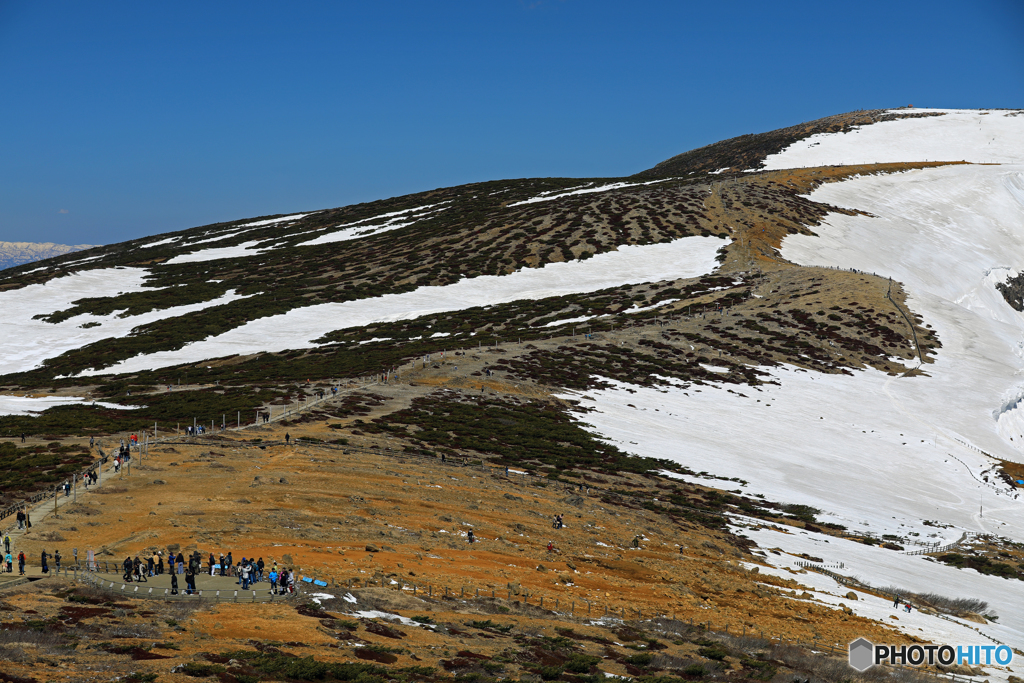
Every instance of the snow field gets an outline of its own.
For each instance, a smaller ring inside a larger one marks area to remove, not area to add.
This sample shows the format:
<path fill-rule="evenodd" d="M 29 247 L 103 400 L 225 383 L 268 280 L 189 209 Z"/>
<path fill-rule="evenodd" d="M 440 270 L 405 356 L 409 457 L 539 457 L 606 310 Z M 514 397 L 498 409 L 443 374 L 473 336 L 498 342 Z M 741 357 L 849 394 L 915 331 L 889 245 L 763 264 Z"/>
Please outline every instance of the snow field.
<path fill-rule="evenodd" d="M 768 527 L 749 529 L 739 525 L 731 530 L 753 540 L 763 549 L 780 548 L 786 551 L 781 555 L 767 554 L 765 560 L 773 565 L 774 569 L 759 568 L 761 572 L 795 580 L 813 589 L 815 599 L 830 606 L 847 605 L 858 615 L 887 624 L 911 636 L 916 636 L 936 644 L 965 644 L 993 645 L 992 641 L 979 635 L 979 631 L 1016 648 L 1024 641 L 1024 615 L 1014 597 L 1018 592 L 1014 581 L 980 574 L 973 570 L 961 570 L 918 556 L 912 556 L 848 540 L 791 528 Z M 985 600 L 998 616 L 996 623 L 979 624 L 956 618 L 945 619 L 913 610 L 909 613 L 893 607 L 892 601 L 853 589 L 859 595 L 856 601 L 844 598 L 851 588 L 839 584 L 829 576 L 811 571 L 805 571 L 796 563 L 804 560 L 796 555 L 803 553 L 823 559 L 825 564 L 844 563 L 844 568 L 835 570 L 837 574 L 856 578 L 874 587 L 894 586 L 917 593 L 932 593 L 952 598 L 973 598 Z M 1010 672 L 999 667 L 988 667 L 995 678 L 1005 681 Z M 1018 654 L 1010 668 L 1017 673 L 1024 671 L 1024 662 Z"/>
<path fill-rule="evenodd" d="M 580 416 L 581 424 L 627 452 L 679 462 L 694 471 L 746 480 L 744 495 L 762 494 L 771 501 L 809 505 L 824 511 L 819 520 L 841 524 L 853 531 L 907 535 L 914 532 L 922 542 L 957 540 L 963 530 L 992 531 L 1024 541 L 1024 502 L 1005 485 L 978 481 L 990 464 L 985 457 L 945 439 L 935 445 L 935 433 L 891 409 L 885 392 L 891 383 L 904 381 L 871 369 L 852 376 L 814 373 L 788 367 L 768 369 L 775 383 L 756 387 L 720 385 L 651 388 L 610 381 L 614 389 L 588 390 L 585 396 L 573 396 L 596 410 Z M 961 528 L 944 530 L 922 524 L 926 520 L 938 520 Z M 978 518 L 978 498 L 986 500 L 983 520 Z"/>
<path fill-rule="evenodd" d="M 1024 459 L 1024 420 L 1017 405 L 1024 393 L 1024 316 L 1011 308 L 994 286 L 1015 272 L 1013 259 L 1024 250 L 1024 167 L 1020 166 L 951 166 L 883 176 L 869 176 L 821 186 L 810 196 L 816 201 L 865 210 L 873 216 L 829 215 L 813 236 L 790 236 L 783 241 L 782 256 L 800 264 L 849 267 L 890 276 L 905 285 L 910 309 L 934 327 L 941 343 L 936 362 L 923 368 L 930 376 L 892 382 L 888 409 L 902 412 L 913 422 L 952 443 L 957 438 L 998 457 L 1019 462 Z"/>
<path fill-rule="evenodd" d="M 981 451 L 1019 462 L 1024 445 L 1020 404 L 1024 389 L 1024 317 L 1004 302 L 994 285 L 1017 272 L 1013 256 L 1024 252 L 1024 166 L 951 166 L 890 175 L 862 177 L 821 186 L 811 199 L 870 212 L 870 216 L 829 215 L 813 236 L 790 236 L 784 241 L 781 255 L 799 264 L 850 268 L 887 275 L 905 285 L 909 308 L 934 328 L 942 344 L 935 361 L 922 367 L 928 376 L 894 377 L 869 369 L 849 375 L 829 375 L 782 367 L 768 370 L 776 384 L 757 387 L 674 386 L 660 389 L 618 385 L 617 390 L 589 391 L 582 403 L 597 410 L 581 418 L 595 432 L 633 453 L 673 460 L 696 470 L 746 479 L 745 492 L 781 502 L 811 505 L 824 511 L 820 518 L 863 532 L 890 533 L 922 540 L 956 540 L 963 528 L 1024 541 L 1024 498 L 989 472 L 995 463 Z M 943 576 L 954 576 L 955 596 L 994 586 L 1017 593 L 1020 587 L 972 572 L 942 568 Z M 863 575 L 874 584 L 905 583 L 910 590 L 930 590 L 911 580 L 930 566 L 914 562 L 904 574 Z M 797 553 L 793 535 L 778 535 L 772 544 Z M 922 524 L 925 519 L 956 526 L 942 530 Z"/>
<path fill-rule="evenodd" d="M 415 318 L 424 315 L 523 300 L 567 295 L 644 282 L 697 276 L 714 271 L 716 251 L 727 242 L 716 237 L 688 237 L 668 243 L 639 246 L 622 246 L 616 251 L 599 254 L 587 260 L 547 264 L 542 268 L 525 268 L 509 275 L 468 278 L 451 285 L 422 287 L 411 292 L 341 303 L 320 304 L 292 310 L 284 314 L 255 320 L 221 335 L 191 344 L 177 351 L 161 352 L 129 359 L 105 370 L 82 373 L 86 375 L 126 372 L 163 367 L 228 355 L 278 351 L 315 346 L 311 341 L 335 329 Z"/>
<path fill-rule="evenodd" d="M 125 406 L 113 403 L 101 402 L 95 402 L 82 397 L 49 396 L 43 397 L 16 396 L 10 395 L 0 395 L 0 415 L 30 415 L 44 411 L 52 407 L 82 403 L 90 403 L 107 408 L 128 410 L 135 409 L 135 406 Z"/>
<path fill-rule="evenodd" d="M 817 134 L 796 142 L 779 153 L 766 157 L 764 170 L 833 165 L 851 165 L 898 162 L 947 161 L 966 161 L 978 163 L 1024 163 L 1024 116 L 1020 112 L 1002 111 L 914 109 L 908 113 L 941 112 L 941 116 L 892 120 L 863 126 L 846 133 Z M 895 113 L 906 113 L 905 109 Z"/>
<path fill-rule="evenodd" d="M 137 326 L 165 318 L 180 315 L 243 298 L 231 291 L 216 300 L 155 311 L 127 318 L 119 318 L 117 311 L 107 316 L 80 315 L 56 324 L 32 319 L 34 315 L 68 309 L 78 299 L 89 297 L 109 297 L 142 290 L 148 270 L 136 268 L 108 268 L 80 272 L 53 279 L 47 282 L 0 293 L 0 308 L 4 313 L 4 332 L 0 339 L 0 374 L 26 371 L 36 367 L 46 359 L 106 338 L 125 335 Z M 81 324 L 99 321 L 99 326 L 82 329 Z"/>

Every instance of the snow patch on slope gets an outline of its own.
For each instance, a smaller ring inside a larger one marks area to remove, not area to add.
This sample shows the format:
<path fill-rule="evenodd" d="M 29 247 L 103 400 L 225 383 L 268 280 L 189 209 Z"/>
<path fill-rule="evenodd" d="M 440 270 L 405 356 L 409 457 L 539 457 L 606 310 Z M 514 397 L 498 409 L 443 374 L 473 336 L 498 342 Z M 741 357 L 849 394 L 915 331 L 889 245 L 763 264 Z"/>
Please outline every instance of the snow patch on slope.
<path fill-rule="evenodd" d="M 444 209 L 429 210 L 440 205 L 434 204 L 385 214 L 372 218 L 365 219 L 336 227 L 341 229 L 298 244 L 295 246 L 308 246 L 345 241 L 367 237 L 384 232 L 395 230 L 411 225 L 425 217 Z M 385 221 L 379 225 L 371 224 L 382 219 Z"/>
<path fill-rule="evenodd" d="M 154 311 L 126 318 L 117 317 L 123 311 L 116 311 L 107 316 L 83 314 L 55 324 L 33 319 L 34 315 L 69 309 L 77 299 L 91 297 L 114 297 L 124 293 L 157 290 L 143 287 L 148 270 L 136 268 L 106 268 L 79 272 L 52 279 L 43 284 L 36 284 L 0 293 L 0 308 L 4 315 L 4 333 L 0 338 L 0 374 L 26 371 L 38 366 L 42 361 L 106 338 L 123 336 L 140 325 L 226 303 L 243 297 L 232 290 L 216 300 Z M 99 322 L 97 326 L 82 329 L 81 324 Z"/>
<path fill-rule="evenodd" d="M 790 527 L 750 529 L 734 527 L 734 531 L 750 538 L 762 548 L 781 548 L 789 554 L 769 555 L 765 559 L 777 568 L 773 571 L 760 566 L 760 572 L 797 580 L 815 590 L 814 598 L 831 606 L 846 605 L 858 615 L 885 623 L 906 633 L 934 643 L 992 643 L 978 637 L 978 630 L 1004 643 L 1013 645 L 1024 641 L 1024 614 L 1008 600 L 1008 580 L 934 562 L 923 556 L 912 556 L 842 538 L 811 533 Z M 826 575 L 805 571 L 797 563 L 801 561 L 800 554 L 820 557 L 825 565 L 844 564 L 838 573 L 847 576 L 854 576 L 874 587 L 894 586 L 917 593 L 933 593 L 953 598 L 968 597 L 987 601 L 999 616 L 998 623 L 978 624 L 955 618 L 946 619 L 914 610 L 908 613 L 893 607 L 892 600 L 858 591 L 859 600 L 852 601 L 844 597 L 851 590 Z M 898 616 L 898 623 L 892 623 L 891 615 Z M 1007 674 L 1003 673 L 998 679 L 1007 680 Z"/>
<path fill-rule="evenodd" d="M 897 162 L 947 161 L 965 161 L 977 163 L 1024 163 L 1024 116 L 1010 111 L 998 111 L 915 109 L 910 112 L 939 112 L 943 115 L 920 118 L 906 118 L 865 125 L 844 133 L 827 133 L 814 135 L 796 142 L 777 154 L 769 155 L 764 161 L 764 170 L 833 165 L 852 165 Z M 902 109 L 892 113 L 908 113 Z"/>
<path fill-rule="evenodd" d="M 89 403 L 106 408 L 130 410 L 137 406 L 125 406 L 113 403 L 103 402 L 94 402 L 82 397 L 51 396 L 40 397 L 0 395 L 0 415 L 26 415 L 33 416 L 55 406 Z"/>
<path fill-rule="evenodd" d="M 586 194 L 604 192 L 618 189 L 648 185 L 666 182 L 675 178 L 665 178 L 651 181 L 636 183 L 617 182 L 594 187 L 584 186 L 564 192 L 551 191 L 543 193 L 529 199 L 508 204 L 509 208 L 510 207 L 552 200 L 574 195 Z"/>
<path fill-rule="evenodd" d="M 715 270 L 715 253 L 726 241 L 713 237 L 688 237 L 668 243 L 638 246 L 622 246 L 616 251 L 599 254 L 587 260 L 548 264 L 538 269 L 525 268 L 509 275 L 468 278 L 452 285 L 421 287 L 411 292 L 347 302 L 322 304 L 295 309 L 284 314 L 258 319 L 218 336 L 191 344 L 179 350 L 140 356 L 122 362 L 101 372 L 127 372 L 173 365 L 221 356 L 316 346 L 311 341 L 335 329 L 408 319 L 435 313 L 510 302 L 579 293 L 644 282 L 698 276 Z"/>

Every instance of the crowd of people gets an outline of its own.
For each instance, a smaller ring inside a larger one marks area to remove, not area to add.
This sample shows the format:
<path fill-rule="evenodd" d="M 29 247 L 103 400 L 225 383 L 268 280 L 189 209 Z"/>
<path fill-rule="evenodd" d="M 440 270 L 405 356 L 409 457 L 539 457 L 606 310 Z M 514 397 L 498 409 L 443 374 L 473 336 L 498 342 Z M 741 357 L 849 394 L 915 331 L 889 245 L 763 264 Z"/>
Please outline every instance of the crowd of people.
<path fill-rule="evenodd" d="M 127 556 L 122 564 L 124 582 L 145 582 L 151 577 L 169 573 L 171 580 L 171 594 L 179 594 L 179 575 L 185 580 L 185 594 L 191 595 L 196 592 L 196 576 L 205 572 L 212 576 L 233 577 L 242 590 L 248 590 L 257 583 L 268 581 L 270 591 L 274 594 L 294 593 L 294 573 L 291 569 L 279 568 L 276 562 L 268 566 L 262 558 L 242 558 L 236 564 L 230 551 L 227 555 L 221 554 L 216 559 L 213 553 L 209 554 L 207 564 L 204 570 L 201 553 L 194 551 L 188 558 L 181 552 L 170 552 L 165 563 L 163 551 L 158 551 L 145 558 Z"/>

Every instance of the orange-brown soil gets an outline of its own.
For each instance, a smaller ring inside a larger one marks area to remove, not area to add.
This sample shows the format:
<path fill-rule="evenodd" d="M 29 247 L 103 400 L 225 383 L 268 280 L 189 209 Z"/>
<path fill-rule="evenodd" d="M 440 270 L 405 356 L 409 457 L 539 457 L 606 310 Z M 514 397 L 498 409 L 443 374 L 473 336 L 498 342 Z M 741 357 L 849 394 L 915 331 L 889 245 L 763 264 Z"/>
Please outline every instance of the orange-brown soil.
<path fill-rule="evenodd" d="M 797 575 L 783 580 L 757 572 L 758 554 L 750 554 L 736 537 L 591 491 L 567 490 L 554 481 L 545 486 L 501 470 L 454 466 L 436 461 L 299 446 L 257 446 L 233 436 L 196 445 L 177 444 L 154 448 L 150 456 L 119 476 L 105 471 L 103 485 L 45 517 L 37 509 L 31 533 L 11 537 L 35 565 L 41 550 L 59 550 L 69 564 L 72 548 L 96 550 L 98 559 L 112 562 L 177 544 L 183 550 L 263 557 L 329 582 L 324 592 L 341 598 L 352 580 L 356 606 L 336 598 L 324 604 L 331 611 L 377 608 L 409 617 L 424 614 L 461 632 L 469 620 L 514 623 L 513 634 L 556 635 L 554 628 L 595 629 L 580 625 L 608 613 L 634 621 L 661 614 L 678 625 L 711 622 L 712 628 L 843 645 L 856 636 L 894 638 L 884 626 L 826 607 L 803 592 Z M 192 610 L 175 603 L 113 597 L 122 611 L 81 620 L 98 628 L 79 640 L 74 653 L 14 658 L 9 672 L 42 680 L 65 680 L 70 669 L 81 680 L 106 680 L 130 670 L 160 672 L 160 680 L 187 680 L 167 673 L 175 663 L 193 661 L 199 653 L 251 648 L 249 640 L 302 643 L 285 650 L 330 661 L 363 661 L 338 633 L 315 618 L 297 614 L 293 604 L 215 604 Z M 370 633 L 363 622 L 354 634 L 364 641 L 400 648 L 393 666 L 433 665 L 464 650 L 493 657 L 515 645 L 514 638 L 470 628 L 467 632 L 438 633 L 404 625 L 400 642 Z M 8 590 L 1 614 L 5 624 L 44 620 L 68 610 L 69 603 L 52 593 L 70 588 L 70 581 L 52 579 Z M 95 650 L 112 627 L 130 633 L 135 624 L 145 636 L 118 638 L 116 644 L 145 646 L 170 659 L 142 660 Z M 607 478 L 604 489 L 651 488 L 657 480 L 631 475 Z M 268 426 L 242 434 L 280 439 L 287 427 Z M 313 424 L 292 426 L 292 436 L 331 432 Z M 625 665 L 610 659 L 603 671 L 626 674 Z M 93 676 L 84 668 L 102 663 L 107 678 Z M 552 530 L 553 515 L 565 514 L 566 528 Z M 684 643 L 673 656 L 694 656 L 692 643 Z M 479 542 L 469 545 L 464 534 L 472 528 Z M 417 585 L 417 597 L 395 587 Z M 151 648 L 154 642 L 171 643 L 178 649 Z M 641 548 L 630 547 L 638 535 Z"/>

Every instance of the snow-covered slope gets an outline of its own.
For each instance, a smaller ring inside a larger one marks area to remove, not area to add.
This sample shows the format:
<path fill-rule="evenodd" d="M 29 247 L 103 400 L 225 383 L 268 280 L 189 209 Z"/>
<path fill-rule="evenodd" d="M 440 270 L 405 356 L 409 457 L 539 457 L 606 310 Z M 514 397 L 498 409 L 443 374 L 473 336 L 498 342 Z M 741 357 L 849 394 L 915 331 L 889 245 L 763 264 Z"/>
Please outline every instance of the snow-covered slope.
<path fill-rule="evenodd" d="M 70 308 L 73 302 L 82 298 L 111 296 L 122 293 L 143 291 L 147 270 L 138 268 L 103 268 L 70 274 L 39 284 L 0 293 L 0 309 L 4 313 L 3 332 L 0 336 L 0 373 L 22 372 L 36 367 L 47 359 L 100 340 L 125 335 L 138 326 L 160 319 L 183 315 L 210 306 L 226 303 L 242 297 L 231 291 L 219 298 L 207 302 L 156 310 L 136 316 L 120 317 L 120 310 L 105 316 L 83 314 L 55 324 L 39 320 L 36 316 Z M 5 414 L 4 406 L 0 403 L 0 414 Z"/>
<path fill-rule="evenodd" d="M 852 165 L 897 162 L 945 161 L 966 161 L 976 163 L 1024 163 L 1024 110 L 964 110 L 914 109 L 915 113 L 936 113 L 941 115 L 921 118 L 902 118 L 861 127 L 846 133 L 829 133 L 810 136 L 793 144 L 780 153 L 768 156 L 764 162 L 766 170 L 833 165 Z"/>
<path fill-rule="evenodd" d="M 108 368 L 83 375 L 129 372 L 168 366 L 226 355 L 276 351 L 314 346 L 313 340 L 332 330 L 380 322 L 408 319 L 443 311 L 457 311 L 473 307 L 586 292 L 653 280 L 695 277 L 712 271 L 716 267 L 715 254 L 725 241 L 712 237 L 689 237 L 669 243 L 640 246 L 625 246 L 616 251 L 598 255 L 588 260 L 547 264 L 544 268 L 527 268 L 507 275 L 467 278 L 453 285 L 421 287 L 414 291 L 342 303 L 321 304 L 294 309 L 284 314 L 258 319 L 225 333 L 177 350 L 135 357 Z"/>
<path fill-rule="evenodd" d="M 822 518 L 861 531 L 950 542 L 967 530 L 1024 541 L 1024 496 L 994 476 L 992 456 L 1024 463 L 1024 315 L 1010 307 L 995 287 L 1024 267 L 1024 112 L 948 111 L 939 116 L 882 122 L 845 133 L 813 136 L 768 158 L 767 168 L 946 160 L 974 163 L 855 178 L 821 186 L 809 196 L 815 201 L 860 211 L 859 215 L 832 214 L 810 235 L 789 235 L 783 243 L 782 256 L 800 265 L 849 268 L 893 278 L 908 292 L 908 307 L 935 329 L 943 347 L 923 375 L 896 377 L 869 370 L 845 375 L 823 375 L 792 368 L 772 369 L 777 384 L 734 392 L 708 385 L 654 389 L 613 382 L 613 388 L 575 397 L 594 410 L 581 418 L 595 431 L 630 452 L 675 460 L 693 469 L 745 479 L 744 491 L 823 509 Z M 761 531 L 751 535 L 758 543 L 853 564 L 849 570 L 878 585 L 900 584 L 914 590 L 989 599 L 1001 614 L 1008 615 L 1004 595 L 1020 593 L 1014 582 L 818 536 Z M 1023 624 L 1014 614 L 1001 625 L 980 628 L 1010 644 L 1022 642 Z M 932 619 L 917 623 L 931 638 L 963 637 L 964 633 Z M 886 615 L 865 605 L 869 617 Z M 925 520 L 953 526 L 942 530 Z"/>

